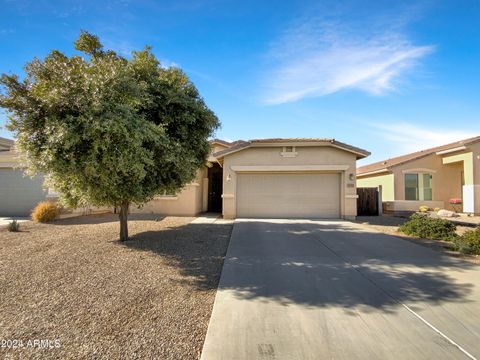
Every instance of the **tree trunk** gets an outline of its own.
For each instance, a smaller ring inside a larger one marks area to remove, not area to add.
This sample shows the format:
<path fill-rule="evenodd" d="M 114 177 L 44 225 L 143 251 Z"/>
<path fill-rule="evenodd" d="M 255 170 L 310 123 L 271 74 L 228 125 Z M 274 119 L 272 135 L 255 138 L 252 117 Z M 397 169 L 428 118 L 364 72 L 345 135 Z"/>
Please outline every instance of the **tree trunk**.
<path fill-rule="evenodd" d="M 129 203 L 125 202 L 121 204 L 119 215 L 120 225 L 120 241 L 124 241 L 128 240 L 128 219 Z"/>

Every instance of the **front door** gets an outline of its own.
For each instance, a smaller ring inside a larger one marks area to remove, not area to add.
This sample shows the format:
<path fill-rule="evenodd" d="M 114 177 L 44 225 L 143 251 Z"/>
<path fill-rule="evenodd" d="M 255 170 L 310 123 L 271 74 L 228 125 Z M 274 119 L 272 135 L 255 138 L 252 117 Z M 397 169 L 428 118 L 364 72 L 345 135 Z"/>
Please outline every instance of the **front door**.
<path fill-rule="evenodd" d="M 221 198 L 223 187 L 223 169 L 217 164 L 213 164 L 213 166 L 208 169 L 208 212 L 222 212 L 222 196 Z"/>

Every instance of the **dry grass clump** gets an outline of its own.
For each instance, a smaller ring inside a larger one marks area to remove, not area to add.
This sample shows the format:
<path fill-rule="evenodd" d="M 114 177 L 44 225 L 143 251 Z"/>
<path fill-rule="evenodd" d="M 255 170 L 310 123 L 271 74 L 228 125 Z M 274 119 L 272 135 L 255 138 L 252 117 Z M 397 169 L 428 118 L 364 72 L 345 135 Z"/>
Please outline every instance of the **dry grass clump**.
<path fill-rule="evenodd" d="M 36 222 L 44 223 L 54 221 L 58 216 L 60 211 L 58 205 L 53 202 L 40 202 L 35 208 L 32 213 L 32 220 Z"/>
<path fill-rule="evenodd" d="M 14 221 L 9 222 L 7 226 L 7 230 L 10 232 L 16 232 L 20 231 L 20 225 L 18 221 L 16 220 L 12 220 Z"/>

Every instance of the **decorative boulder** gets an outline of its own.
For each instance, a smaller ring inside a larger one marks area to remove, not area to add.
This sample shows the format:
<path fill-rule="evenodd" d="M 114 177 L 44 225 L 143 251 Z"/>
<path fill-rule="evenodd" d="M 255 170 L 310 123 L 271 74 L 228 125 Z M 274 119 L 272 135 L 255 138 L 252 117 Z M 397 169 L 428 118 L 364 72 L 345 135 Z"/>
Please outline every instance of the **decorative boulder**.
<path fill-rule="evenodd" d="M 455 217 L 459 215 L 455 213 L 455 212 L 444 209 L 442 209 L 437 212 L 437 214 L 438 216 L 443 217 Z"/>

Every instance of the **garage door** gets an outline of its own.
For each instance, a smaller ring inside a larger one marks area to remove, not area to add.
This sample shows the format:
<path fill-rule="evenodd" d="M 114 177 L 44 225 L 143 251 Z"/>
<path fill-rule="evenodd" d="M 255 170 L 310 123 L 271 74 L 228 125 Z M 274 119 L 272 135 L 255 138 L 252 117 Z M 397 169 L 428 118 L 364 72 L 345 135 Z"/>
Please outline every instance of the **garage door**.
<path fill-rule="evenodd" d="M 263 173 L 261 174 L 239 174 L 237 178 L 237 217 L 300 218 L 340 218 L 340 174 L 297 174 Z"/>
<path fill-rule="evenodd" d="M 23 171 L 18 169 L 2 168 L 0 171 L 0 217 L 7 216 L 29 216 L 32 210 L 36 205 L 39 202 L 45 199 L 45 192 L 42 188 L 43 182 L 43 176 L 37 176 L 33 178 L 23 176 Z"/>

